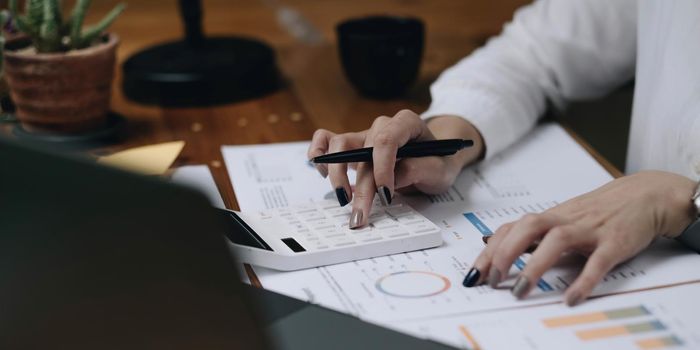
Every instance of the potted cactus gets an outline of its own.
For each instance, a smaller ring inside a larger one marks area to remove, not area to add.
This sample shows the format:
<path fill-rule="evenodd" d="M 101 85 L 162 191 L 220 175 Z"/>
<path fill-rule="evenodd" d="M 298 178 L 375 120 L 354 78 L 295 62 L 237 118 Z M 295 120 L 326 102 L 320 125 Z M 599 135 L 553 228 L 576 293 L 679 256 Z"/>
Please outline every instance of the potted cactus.
<path fill-rule="evenodd" d="M 83 20 L 92 0 L 77 0 L 69 16 L 64 18 L 59 0 L 25 0 L 25 14 L 19 14 L 17 0 L 9 0 L 9 18 L 22 36 L 7 41 L 3 46 L 2 69 L 10 89 L 10 95 L 16 107 L 16 115 L 25 130 L 32 132 L 67 133 L 81 133 L 102 127 L 107 120 L 118 38 L 115 34 L 105 34 L 104 31 L 124 9 L 124 4 L 119 4 L 95 25 L 83 29 Z M 0 14 L 0 20 L 7 19 L 8 13 Z"/>

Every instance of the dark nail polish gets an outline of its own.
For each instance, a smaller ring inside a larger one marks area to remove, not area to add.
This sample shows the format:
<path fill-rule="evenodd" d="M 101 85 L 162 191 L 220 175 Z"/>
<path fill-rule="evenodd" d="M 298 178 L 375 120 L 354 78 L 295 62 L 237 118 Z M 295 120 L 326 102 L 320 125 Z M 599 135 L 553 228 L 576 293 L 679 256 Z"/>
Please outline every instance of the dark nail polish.
<path fill-rule="evenodd" d="M 465 277 L 463 281 L 463 286 L 468 287 L 473 287 L 478 281 L 481 275 L 480 271 L 479 270 L 475 268 L 471 268 L 468 273 Z"/>
<path fill-rule="evenodd" d="M 340 206 L 342 207 L 348 204 L 349 200 L 348 195 L 344 187 L 339 187 L 335 189 L 335 193 L 338 200 Z"/>
<path fill-rule="evenodd" d="M 483 235 L 482 237 L 482 241 L 486 244 L 488 244 L 488 242 L 492 236 L 493 235 Z"/>
<path fill-rule="evenodd" d="M 511 289 L 511 291 L 512 295 L 519 299 L 523 298 L 529 290 L 530 284 L 529 280 L 524 276 L 520 275 Z"/>
<path fill-rule="evenodd" d="M 378 195 L 381 203 L 384 206 L 389 206 L 391 203 L 392 199 L 391 194 L 389 190 L 386 186 L 380 186 L 377 190 Z"/>
<path fill-rule="evenodd" d="M 501 281 L 501 273 L 496 268 L 492 267 L 490 270 L 489 277 L 489 282 L 488 282 L 491 288 L 496 288 Z"/>
<path fill-rule="evenodd" d="M 357 209 L 353 209 L 350 219 L 349 223 L 349 227 L 350 229 L 354 229 L 360 227 L 362 223 L 363 213 L 361 210 Z"/>

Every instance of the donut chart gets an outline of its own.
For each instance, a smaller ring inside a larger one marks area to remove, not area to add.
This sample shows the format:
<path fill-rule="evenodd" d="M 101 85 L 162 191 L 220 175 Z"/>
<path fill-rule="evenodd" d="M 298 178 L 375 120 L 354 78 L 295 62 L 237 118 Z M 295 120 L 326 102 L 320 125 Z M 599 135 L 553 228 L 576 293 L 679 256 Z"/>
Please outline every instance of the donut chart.
<path fill-rule="evenodd" d="M 386 295 L 399 298 L 423 298 L 435 296 L 446 291 L 451 287 L 451 283 L 448 278 L 437 273 L 426 271 L 400 271 L 388 274 L 381 277 L 376 281 L 375 286 L 378 291 Z"/>

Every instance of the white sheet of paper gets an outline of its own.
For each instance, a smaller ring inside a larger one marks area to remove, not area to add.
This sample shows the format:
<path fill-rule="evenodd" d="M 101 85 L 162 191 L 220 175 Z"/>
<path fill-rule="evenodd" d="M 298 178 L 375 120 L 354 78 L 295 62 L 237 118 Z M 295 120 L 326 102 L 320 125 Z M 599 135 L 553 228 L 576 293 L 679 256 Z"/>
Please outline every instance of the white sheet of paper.
<path fill-rule="evenodd" d="M 176 169 L 174 171 L 170 178 L 172 182 L 191 187 L 200 191 L 208 198 L 213 206 L 220 208 L 225 208 L 225 205 L 211 173 L 207 165 L 194 165 L 192 166 L 183 166 Z"/>
<path fill-rule="evenodd" d="M 328 180 L 324 179 L 308 161 L 306 155 L 309 142 L 292 142 L 263 145 L 223 146 L 222 152 L 238 203 L 241 211 L 251 211 L 276 208 L 296 204 L 325 199 L 336 199 L 335 194 Z M 349 173 L 351 183 L 354 183 L 354 171 Z"/>
<path fill-rule="evenodd" d="M 294 272 L 281 272 L 254 267 L 264 288 L 351 314 L 370 321 L 391 324 L 398 321 L 429 319 L 473 312 L 560 301 L 563 289 L 575 278 L 582 261 L 574 261 L 549 271 L 529 298 L 519 301 L 512 297 L 508 289 L 494 290 L 487 287 L 463 288 L 461 283 L 471 264 L 483 247 L 481 237 L 485 232 L 494 231 L 503 223 L 517 219 L 527 212 L 537 212 L 594 189 L 611 180 L 611 176 L 558 125 L 548 124 L 539 127 L 510 149 L 490 160 L 464 170 L 448 193 L 436 196 L 421 195 L 397 197 L 397 201 L 404 201 L 443 228 L 443 247 Z M 276 169 L 287 169 L 284 185 L 285 203 L 295 203 L 320 199 L 330 190 L 330 185 L 305 163 L 307 142 L 294 144 L 224 147 L 224 153 L 239 203 L 244 210 L 257 210 L 269 207 L 267 183 L 256 179 L 266 178 L 260 173 L 262 158 L 274 158 Z M 595 291 L 596 296 L 700 279 L 700 255 L 691 253 L 672 241 L 661 241 L 644 253 L 613 271 Z M 510 275 L 515 276 L 519 267 L 514 266 Z M 524 255 L 519 263 L 520 267 L 528 260 Z"/>
<path fill-rule="evenodd" d="M 519 349 L 558 350 L 564 348 L 571 350 L 596 350 L 693 349 L 700 349 L 700 304 L 697 300 L 700 293 L 700 284 L 692 284 L 595 299 L 573 308 L 560 304 L 476 314 L 425 321 L 397 323 L 390 326 L 394 329 L 449 344 L 462 349 Z"/>

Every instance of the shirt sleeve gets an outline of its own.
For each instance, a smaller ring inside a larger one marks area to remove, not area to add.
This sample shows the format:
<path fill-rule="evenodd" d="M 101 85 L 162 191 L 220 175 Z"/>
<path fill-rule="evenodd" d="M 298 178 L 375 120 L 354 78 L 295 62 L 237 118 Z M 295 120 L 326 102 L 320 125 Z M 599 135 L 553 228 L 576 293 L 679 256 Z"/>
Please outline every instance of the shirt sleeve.
<path fill-rule="evenodd" d="M 501 151 L 527 133 L 534 125 L 549 103 L 559 108 L 564 107 L 567 101 L 599 97 L 631 79 L 635 71 L 637 10 L 636 0 L 541 0 L 518 10 L 499 36 L 490 39 L 487 44 L 445 71 L 431 87 L 432 104 L 422 117 L 426 119 L 439 115 L 458 115 L 470 121 L 480 132 L 485 142 L 487 159 Z"/>

